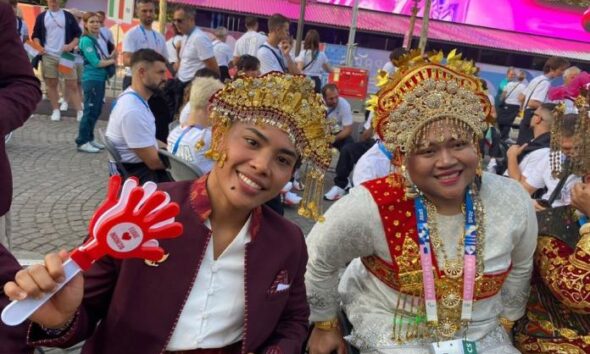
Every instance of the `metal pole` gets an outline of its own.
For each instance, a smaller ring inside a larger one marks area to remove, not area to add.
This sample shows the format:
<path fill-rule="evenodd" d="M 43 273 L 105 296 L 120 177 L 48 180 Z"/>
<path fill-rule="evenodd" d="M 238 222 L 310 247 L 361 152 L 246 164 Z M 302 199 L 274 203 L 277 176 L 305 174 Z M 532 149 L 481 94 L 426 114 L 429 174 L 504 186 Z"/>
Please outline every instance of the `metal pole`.
<path fill-rule="evenodd" d="M 428 30 L 430 13 L 431 5 L 431 0 L 425 0 L 425 2 L 423 14 L 423 20 L 420 37 L 419 45 L 419 49 L 420 49 L 422 54 L 424 54 L 427 42 Z"/>
<path fill-rule="evenodd" d="M 411 8 L 412 14 L 410 20 L 409 29 L 406 37 L 404 40 L 403 48 L 404 47 L 409 51 L 411 48 L 413 37 L 415 25 L 416 20 L 418 11 L 419 10 L 418 5 L 419 0 L 414 0 L 414 5 L 412 9 Z"/>
<path fill-rule="evenodd" d="M 307 0 L 300 0 L 300 13 L 298 21 L 297 31 L 296 36 L 296 40 L 295 55 L 298 56 L 300 52 L 301 48 L 301 43 L 303 38 L 304 22 L 306 7 Z"/>
<path fill-rule="evenodd" d="M 355 38 L 357 23 L 358 14 L 359 6 L 359 0 L 355 0 L 353 7 L 352 20 L 351 27 L 349 33 L 347 48 L 346 63 L 345 61 L 346 66 L 352 66 L 354 61 L 354 56 L 356 47 Z"/>
<path fill-rule="evenodd" d="M 159 3 L 159 15 L 160 31 L 164 36 L 166 32 L 167 9 L 167 1 L 165 0 L 160 0 Z"/>

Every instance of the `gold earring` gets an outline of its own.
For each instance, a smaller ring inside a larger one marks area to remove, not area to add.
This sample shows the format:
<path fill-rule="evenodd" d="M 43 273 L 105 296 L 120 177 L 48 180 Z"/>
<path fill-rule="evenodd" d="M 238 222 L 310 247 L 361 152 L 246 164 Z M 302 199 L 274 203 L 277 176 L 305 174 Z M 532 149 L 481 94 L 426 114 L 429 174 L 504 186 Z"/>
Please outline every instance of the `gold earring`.
<path fill-rule="evenodd" d="M 217 161 L 219 165 L 220 168 L 223 168 L 224 164 L 227 159 L 227 155 L 224 151 L 218 158 Z"/>

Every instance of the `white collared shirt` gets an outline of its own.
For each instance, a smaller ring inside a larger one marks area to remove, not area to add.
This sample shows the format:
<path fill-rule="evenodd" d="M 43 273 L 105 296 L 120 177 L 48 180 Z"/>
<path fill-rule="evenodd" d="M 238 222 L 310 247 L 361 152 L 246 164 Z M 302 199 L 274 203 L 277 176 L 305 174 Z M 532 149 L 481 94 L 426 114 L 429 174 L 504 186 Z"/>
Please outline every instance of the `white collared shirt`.
<path fill-rule="evenodd" d="M 258 50 L 260 46 L 266 42 L 267 37 L 255 31 L 248 31 L 241 36 L 236 42 L 235 44 L 233 56 L 235 57 L 239 57 L 243 55 L 249 55 L 256 56 Z"/>
<path fill-rule="evenodd" d="M 242 340 L 245 305 L 244 278 L 245 273 L 244 262 L 246 245 L 252 240 L 249 231 L 251 220 L 250 216 L 236 237 L 218 258 L 214 260 L 213 235 L 208 244 L 196 280 L 185 304 L 166 350 L 173 351 L 207 348 L 221 348 Z M 206 219 L 205 226 L 210 227 L 210 221 Z"/>
<path fill-rule="evenodd" d="M 192 81 L 196 72 L 200 69 L 206 67 L 204 61 L 214 57 L 214 52 L 212 42 L 209 38 L 203 31 L 196 27 L 195 27 L 191 33 L 184 36 L 181 45 L 179 56 L 179 62 L 180 62 L 177 76 L 179 80 L 186 83 Z"/>

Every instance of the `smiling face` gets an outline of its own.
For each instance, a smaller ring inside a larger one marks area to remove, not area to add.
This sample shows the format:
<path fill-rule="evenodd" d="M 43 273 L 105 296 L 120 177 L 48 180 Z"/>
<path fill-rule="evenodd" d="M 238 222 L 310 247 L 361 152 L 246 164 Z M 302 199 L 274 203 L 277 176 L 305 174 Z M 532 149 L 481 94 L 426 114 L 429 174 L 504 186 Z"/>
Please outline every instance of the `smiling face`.
<path fill-rule="evenodd" d="M 222 203 L 240 211 L 248 212 L 277 196 L 282 188 L 292 176 L 298 157 L 294 146 L 286 133 L 277 128 L 266 126 L 253 125 L 236 122 L 229 129 L 221 146 L 221 151 L 226 152 L 227 158 L 222 167 L 219 163 L 215 165 L 209 178 L 213 180 L 214 190 L 218 192 L 217 197 L 226 202 Z"/>
<path fill-rule="evenodd" d="M 98 34 L 101 27 L 101 24 L 99 16 L 92 16 L 85 22 L 85 26 L 88 32 L 92 34 L 96 35 Z"/>
<path fill-rule="evenodd" d="M 463 201 L 466 188 L 473 182 L 476 175 L 476 169 L 479 162 L 479 158 L 476 148 L 468 134 L 452 134 L 458 130 L 453 124 L 443 120 L 432 123 L 427 127 L 423 138 L 418 143 L 415 150 L 408 156 L 407 167 L 412 182 L 440 209 L 447 208 L 455 209 L 460 207 Z"/>

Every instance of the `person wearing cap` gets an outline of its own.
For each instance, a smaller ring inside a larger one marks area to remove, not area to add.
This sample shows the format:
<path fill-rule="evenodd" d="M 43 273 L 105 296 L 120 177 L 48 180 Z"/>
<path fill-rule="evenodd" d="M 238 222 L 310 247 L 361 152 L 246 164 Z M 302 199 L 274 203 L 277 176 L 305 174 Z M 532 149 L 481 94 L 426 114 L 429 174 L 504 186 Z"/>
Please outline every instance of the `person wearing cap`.
<path fill-rule="evenodd" d="M 589 121 L 590 101 L 586 95 L 588 91 L 583 87 L 590 84 L 590 74 L 581 72 L 578 79 L 563 86 L 549 89 L 548 98 L 552 100 L 569 100 L 575 103 L 578 112 L 574 133 L 570 137 L 571 114 L 557 114 L 553 129 L 551 148 L 551 161 L 549 171 L 561 181 L 556 188 L 561 188 L 564 193 L 573 175 L 577 183 L 567 192 L 571 198 L 571 205 L 553 209 L 551 213 L 539 214 L 539 235 L 535 258 L 536 275 L 533 279 L 526 315 L 517 325 L 514 331 L 516 346 L 524 354 L 543 353 L 551 354 L 570 353 L 590 353 L 590 344 L 587 339 L 590 334 L 590 326 L 588 322 L 590 311 L 590 279 L 587 272 L 590 267 L 590 224 L 587 219 L 590 214 L 588 194 L 590 182 L 590 126 Z M 564 140 L 568 140 L 572 143 L 564 146 Z M 569 157 L 562 160 L 563 154 Z M 553 227 L 560 224 L 564 227 Z"/>
<path fill-rule="evenodd" d="M 213 131 L 209 156 L 217 162 L 210 173 L 194 181 L 177 182 L 159 185 L 181 208 L 176 220 L 184 225 L 183 235 L 174 239 L 160 240 L 160 245 L 169 253 L 163 260 L 149 264 L 137 259 L 120 261 L 106 257 L 96 262 L 89 271 L 77 276 L 30 318 L 36 324 L 31 327 L 28 340 L 30 344 L 66 347 L 86 339 L 82 353 L 280 353 L 299 354 L 308 333 L 309 308 L 306 300 L 304 278 L 307 256 L 305 240 L 299 228 L 262 204 L 276 196 L 301 162 L 308 164 L 308 190 L 316 189 L 317 193 L 308 193 L 300 210 L 301 215 L 321 220 L 320 202 L 324 175 L 330 162 L 330 136 L 321 100 L 314 92 L 312 81 L 304 77 L 273 73 L 259 78 L 242 77 L 228 84 L 211 98 Z M 20 272 L 3 288 L 10 298 L 19 299 L 37 295 L 52 288 L 63 274 L 62 263 L 67 253 L 47 255 L 45 263 Z"/>
<path fill-rule="evenodd" d="M 409 54 L 392 76 L 381 82 L 379 93 L 368 101 L 375 113 L 374 129 L 392 157 L 394 172 L 385 177 L 366 182 L 332 205 L 325 215 L 326 221 L 315 225 L 306 239 L 309 253 L 306 281 L 307 294 L 314 326 L 308 345 L 310 354 L 333 352 L 344 353 L 345 345 L 338 317 L 342 309 L 353 327 L 345 339 L 362 353 L 417 354 L 458 352 L 451 348 L 463 347 L 481 354 L 518 354 L 505 329 L 525 314 L 537 229 L 536 219 L 530 198 L 516 182 L 481 171 L 481 157 L 478 146 L 492 108 L 479 79 L 473 74 L 478 71 L 471 61 L 464 60 L 453 51 L 445 59 L 441 53 L 429 53 L 425 59 L 417 60 L 419 52 Z M 339 280 L 340 270 L 348 265 L 346 269 Z"/>

